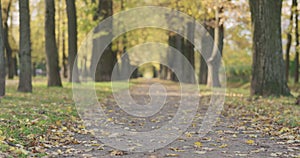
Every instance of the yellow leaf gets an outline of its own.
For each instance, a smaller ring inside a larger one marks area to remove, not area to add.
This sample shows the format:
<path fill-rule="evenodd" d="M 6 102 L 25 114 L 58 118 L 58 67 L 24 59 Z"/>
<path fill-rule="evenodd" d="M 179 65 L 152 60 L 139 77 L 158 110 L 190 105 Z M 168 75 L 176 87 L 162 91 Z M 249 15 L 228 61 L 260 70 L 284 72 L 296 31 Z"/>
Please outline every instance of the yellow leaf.
<path fill-rule="evenodd" d="M 199 148 L 203 146 L 201 142 L 195 142 L 194 145 L 196 148 Z"/>
<path fill-rule="evenodd" d="M 72 112 L 72 108 L 71 107 L 67 107 L 67 112 L 71 113 Z"/>
<path fill-rule="evenodd" d="M 56 125 L 59 126 L 63 125 L 62 124 L 60 120 L 58 120 L 57 122 L 56 120 Z"/>
<path fill-rule="evenodd" d="M 15 151 L 17 149 L 15 147 L 11 147 L 10 146 L 9 151 Z"/>
<path fill-rule="evenodd" d="M 290 129 L 286 127 L 282 127 L 284 128 L 280 128 L 282 129 L 278 132 L 283 133 L 291 131 L 290 130 Z"/>
<path fill-rule="evenodd" d="M 112 118 L 108 118 L 107 121 L 112 122 L 114 120 Z"/>
<path fill-rule="evenodd" d="M 79 125 L 78 128 L 81 129 L 85 129 L 85 126 L 83 125 Z"/>
<path fill-rule="evenodd" d="M 254 140 L 247 140 L 246 143 L 250 145 L 253 145 L 254 144 Z"/>
<path fill-rule="evenodd" d="M 71 115 L 71 119 L 72 121 L 76 121 L 76 117 L 72 116 Z"/>
<path fill-rule="evenodd" d="M 166 154 L 166 157 L 179 157 L 179 155 L 177 154 Z"/>
<path fill-rule="evenodd" d="M 177 152 L 184 152 L 184 150 L 180 150 L 179 148 L 170 147 L 172 148 L 168 148 L 171 150 Z"/>
<path fill-rule="evenodd" d="M 26 150 L 21 148 L 19 149 L 17 149 L 13 151 L 17 154 L 21 154 L 28 155 L 30 153 Z"/>
<path fill-rule="evenodd" d="M 67 131 L 67 127 L 63 126 L 62 129 L 63 131 Z"/>
<path fill-rule="evenodd" d="M 0 136 L 0 141 L 3 141 L 7 138 L 5 136 Z"/>
<path fill-rule="evenodd" d="M 186 133 L 186 137 L 191 138 L 192 136 L 192 134 L 188 132 Z"/>
<path fill-rule="evenodd" d="M 0 135 L 4 134 L 3 133 L 1 129 L 0 131 Z"/>
<path fill-rule="evenodd" d="M 223 145 L 219 146 L 219 148 L 225 148 L 229 145 L 225 144 L 221 144 Z"/>

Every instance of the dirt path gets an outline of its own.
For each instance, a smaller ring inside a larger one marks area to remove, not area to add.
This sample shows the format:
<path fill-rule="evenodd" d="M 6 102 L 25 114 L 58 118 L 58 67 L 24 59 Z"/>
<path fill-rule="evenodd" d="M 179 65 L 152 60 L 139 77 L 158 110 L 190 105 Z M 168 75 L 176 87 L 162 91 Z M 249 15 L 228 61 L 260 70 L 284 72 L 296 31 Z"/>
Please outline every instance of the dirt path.
<path fill-rule="evenodd" d="M 76 134 L 75 137 L 80 144 L 74 145 L 70 145 L 54 149 L 56 151 L 59 149 L 64 154 L 53 156 L 76 157 L 115 157 L 134 158 L 147 157 L 151 158 L 170 157 L 185 157 L 189 158 L 194 157 L 277 157 L 300 157 L 299 153 L 300 149 L 300 144 L 299 140 L 289 141 L 284 138 L 269 136 L 259 130 L 252 127 L 251 125 L 253 122 L 244 118 L 236 118 L 230 117 L 225 114 L 221 115 L 218 122 L 205 137 L 200 138 L 197 133 L 208 106 L 210 96 L 201 96 L 199 108 L 191 126 L 185 131 L 183 135 L 165 147 L 154 151 L 143 153 L 137 153 L 117 150 L 104 144 L 94 136 L 90 134 L 86 135 Z M 155 115 L 147 118 L 135 117 L 129 115 L 118 107 L 112 95 L 101 102 L 102 107 L 110 119 L 114 122 L 123 126 L 124 129 L 141 132 L 149 131 L 154 129 L 158 129 L 163 126 L 174 117 L 178 108 L 180 99 L 179 86 L 173 83 L 159 81 L 167 88 L 168 95 L 165 106 Z M 131 88 L 131 94 L 137 103 L 142 104 L 149 103 L 150 98 L 148 95 L 150 85 L 158 81 L 145 81 L 136 85 Z M 229 110 L 225 105 L 225 112 Z"/>

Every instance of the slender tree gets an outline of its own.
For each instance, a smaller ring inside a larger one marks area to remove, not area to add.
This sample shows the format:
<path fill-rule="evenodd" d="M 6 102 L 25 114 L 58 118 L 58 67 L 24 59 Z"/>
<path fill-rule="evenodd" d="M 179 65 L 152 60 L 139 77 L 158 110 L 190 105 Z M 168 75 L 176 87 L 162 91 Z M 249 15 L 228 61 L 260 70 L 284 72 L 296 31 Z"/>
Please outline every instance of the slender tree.
<path fill-rule="evenodd" d="M 30 29 L 30 17 L 29 4 L 29 0 L 19 0 L 19 4 L 20 26 L 20 50 L 19 54 L 20 62 L 20 74 L 18 91 L 25 92 L 32 92 L 32 75 L 31 50 Z"/>
<path fill-rule="evenodd" d="M 69 68 L 69 82 L 75 81 L 73 82 L 79 82 L 78 69 L 76 57 L 77 55 L 77 24 L 76 20 L 77 20 L 76 16 L 76 12 L 75 1 L 73 0 L 66 0 L 67 7 L 68 25 L 68 50 L 69 54 L 68 58 Z"/>
<path fill-rule="evenodd" d="M 222 22 L 221 24 L 221 19 L 220 15 L 223 11 L 223 9 L 224 8 L 220 7 L 216 9 L 215 17 L 216 15 L 216 17 L 214 29 L 214 45 L 211 57 L 209 58 L 207 62 L 208 70 L 208 74 L 207 85 L 210 86 L 216 87 L 220 87 L 221 85 L 219 78 L 219 70 L 221 62 L 221 57 L 223 49 L 224 31 L 224 27 Z"/>
<path fill-rule="evenodd" d="M 55 34 L 55 5 L 54 0 L 45 0 L 45 11 L 46 9 L 45 18 L 45 35 L 46 51 L 47 67 L 48 87 L 54 86 L 58 86 L 61 87 L 62 85 L 59 70 L 58 52 L 57 48 Z"/>
<path fill-rule="evenodd" d="M 290 95 L 290 92 L 287 83 L 285 75 L 285 70 L 283 58 L 281 37 L 281 18 L 282 0 L 249 0 L 250 7 L 253 33 L 253 61 L 252 70 L 251 91 L 251 95 L 257 95 L 268 96 L 273 95 L 277 96 L 282 95 Z"/>
<path fill-rule="evenodd" d="M 297 8 L 296 7 L 297 0 L 293 0 L 291 8 L 290 22 L 288 29 L 286 35 L 287 33 L 287 37 L 286 54 L 286 78 L 287 82 L 289 79 L 289 75 L 290 61 L 290 50 L 292 42 L 292 33 L 294 21 L 293 20 L 294 15 Z"/>
<path fill-rule="evenodd" d="M 297 6 L 298 8 L 298 4 L 297 0 L 293 0 L 296 2 L 294 2 L 295 8 L 294 7 L 295 11 L 295 34 L 296 48 L 295 63 L 295 83 L 298 83 L 299 81 L 299 52 L 300 46 L 299 35 L 299 31 L 298 16 L 299 16 Z"/>
<path fill-rule="evenodd" d="M 4 16 L 3 17 L 3 21 L 4 27 L 3 25 L 4 37 L 4 42 L 6 53 L 8 69 L 8 77 L 9 79 L 13 79 L 14 75 L 14 61 L 12 55 L 13 52 L 9 42 L 9 33 L 8 18 L 9 20 L 11 6 L 12 0 L 10 0 L 5 3 L 5 7 L 1 8 L 3 9 Z"/>
<path fill-rule="evenodd" d="M 0 98 L 5 95 L 5 65 L 4 44 L 3 34 L 2 17 L 2 11 L 0 11 Z M 1 0 L 0 3 L 0 10 L 2 9 L 1 4 Z"/>

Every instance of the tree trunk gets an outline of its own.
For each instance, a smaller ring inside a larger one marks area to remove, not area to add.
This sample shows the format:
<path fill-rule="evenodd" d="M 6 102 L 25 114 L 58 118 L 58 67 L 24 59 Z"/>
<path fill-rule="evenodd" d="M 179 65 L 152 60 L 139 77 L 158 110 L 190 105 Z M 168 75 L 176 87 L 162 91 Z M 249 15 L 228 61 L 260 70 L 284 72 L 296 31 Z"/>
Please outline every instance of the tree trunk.
<path fill-rule="evenodd" d="M 164 68 L 163 72 L 164 71 L 167 73 L 164 75 L 166 80 L 172 80 L 176 79 L 176 76 L 172 70 L 166 66 L 163 66 Z M 171 47 L 176 48 L 176 34 L 174 32 L 170 32 L 169 35 L 168 41 L 168 45 Z M 166 58 L 169 66 L 174 68 L 175 66 L 174 55 L 172 55 L 172 54 L 168 52 Z"/>
<path fill-rule="evenodd" d="M 250 0 L 249 2 L 250 4 L 251 16 L 253 31 L 253 61 L 252 70 L 251 93 L 252 95 L 256 95 L 269 96 L 273 95 L 277 96 L 282 95 L 290 95 L 290 92 L 287 83 L 285 75 L 285 71 L 283 58 L 281 36 L 281 16 L 282 0 Z"/>
<path fill-rule="evenodd" d="M 68 48 L 69 56 L 68 54 L 69 72 L 69 82 L 75 81 L 73 82 L 79 82 L 79 78 L 77 62 L 76 58 L 77 54 L 77 31 L 76 12 L 75 1 L 73 0 L 66 0 L 67 7 L 68 25 Z M 74 77 L 73 75 L 74 72 Z"/>
<path fill-rule="evenodd" d="M 111 31 L 112 25 L 112 21 L 111 24 L 108 24 L 105 29 L 105 35 L 103 35 L 94 39 L 93 40 L 93 51 L 91 65 L 93 66 L 97 65 L 96 68 L 95 76 L 94 80 L 97 82 L 106 81 L 111 81 L 111 75 L 113 70 L 114 64 L 116 61 L 116 54 L 115 56 L 112 50 L 111 45 L 107 46 L 98 62 L 97 59 L 93 58 L 97 52 L 98 53 L 100 52 L 99 47 L 101 46 L 102 42 L 101 42 L 103 38 L 112 38 L 112 29 Z M 99 0 L 99 3 L 97 12 L 94 17 L 94 21 L 100 18 L 105 19 L 111 16 L 112 16 L 113 10 L 113 5 L 112 0 Z M 94 34 L 99 34 L 99 28 L 95 28 L 94 30 Z"/>
<path fill-rule="evenodd" d="M 7 6 L 6 5 L 4 9 L 3 7 L 4 18 L 3 21 L 4 27 L 3 25 L 4 39 L 4 44 L 6 52 L 7 61 L 8 69 L 8 77 L 9 79 L 13 79 L 14 75 L 14 68 L 12 56 L 12 50 L 9 41 L 9 33 L 8 21 L 10 12 L 11 4 L 11 0 L 9 0 Z"/>
<path fill-rule="evenodd" d="M 32 67 L 32 76 L 35 77 L 36 77 L 36 62 L 33 62 Z"/>
<path fill-rule="evenodd" d="M 62 35 L 62 58 L 63 72 L 63 76 L 64 78 L 68 78 L 68 58 L 66 54 L 66 41 L 65 32 L 63 28 Z M 65 24 L 63 21 L 63 26 L 64 28 Z"/>
<path fill-rule="evenodd" d="M 17 76 L 18 76 L 18 63 L 16 55 L 15 57 L 13 57 L 14 71 L 14 75 Z"/>
<path fill-rule="evenodd" d="M 23 92 L 32 92 L 32 76 L 31 72 L 32 72 L 31 54 L 31 50 L 30 29 L 30 17 L 29 4 L 29 0 L 19 0 L 19 5 L 20 11 L 19 9 L 20 21 L 20 50 L 19 55 L 20 67 L 20 71 L 19 84 L 18 91 Z"/>
<path fill-rule="evenodd" d="M 223 8 L 220 8 L 216 9 L 216 25 L 214 29 L 214 44 L 212 54 L 210 58 L 208 59 L 207 63 L 208 69 L 208 73 L 207 86 L 217 87 L 221 87 L 221 84 L 219 78 L 219 70 L 221 63 L 221 59 L 223 48 L 224 32 L 224 28 L 223 24 L 220 23 L 221 20 L 220 19 L 219 14 L 223 12 L 222 9 Z"/>
<path fill-rule="evenodd" d="M 183 67 L 182 74 L 183 72 L 184 81 L 182 82 L 189 83 L 195 83 L 195 75 L 194 71 L 195 67 L 195 62 L 194 45 L 194 38 L 195 26 L 195 22 L 188 22 L 187 25 L 187 38 L 192 40 L 190 41 L 186 39 L 184 43 L 184 49 L 183 53 L 185 57 L 188 61 L 189 63 L 182 62 Z M 193 70 L 190 70 L 189 66 L 192 66 Z M 188 65 L 189 64 L 191 65 Z"/>
<path fill-rule="evenodd" d="M 287 33 L 287 38 L 286 55 L 286 79 L 288 82 L 289 78 L 289 74 L 290 62 L 290 50 L 292 42 L 292 38 L 293 22 L 293 16 L 295 13 L 295 12 L 297 5 L 296 7 L 297 0 L 293 0 L 293 2 L 291 8 L 291 9 L 290 22 Z"/>
<path fill-rule="evenodd" d="M 13 51 L 12 54 L 13 52 L 12 59 L 12 71 L 14 75 L 14 76 L 18 76 L 18 67 L 17 54 L 17 50 L 11 50 Z M 13 33 L 13 19 L 14 21 L 12 14 L 10 17 L 10 30 L 12 36 Z"/>
<path fill-rule="evenodd" d="M 1 23 L 0 28 L 0 36 L 1 34 L 0 39 L 0 98 L 5 95 L 5 63 L 4 46 L 3 32 L 2 21 L 2 13 L 1 9 L 2 11 L 1 2 L 0 5 L 0 25 Z"/>
<path fill-rule="evenodd" d="M 205 85 L 207 84 L 208 74 L 208 70 L 207 63 L 204 58 L 202 54 L 201 53 L 200 59 L 200 63 L 199 80 L 199 84 L 203 84 Z M 202 37 L 201 42 L 201 47 L 207 47 L 210 46 L 206 44 L 206 39 L 208 39 L 210 35 L 213 40 L 214 38 L 214 28 L 206 23 L 208 22 L 206 20 L 203 24 L 203 25 L 207 31 L 209 33 L 204 35 L 206 36 Z M 212 48 L 208 50 L 213 50 L 213 48 Z"/>
<path fill-rule="evenodd" d="M 48 87 L 55 86 L 59 86 L 61 88 L 62 84 L 59 72 L 58 49 L 57 51 L 55 32 L 55 7 L 54 0 L 45 0 L 45 7 L 46 11 L 45 18 L 45 35 L 46 51 L 47 67 Z"/>
<path fill-rule="evenodd" d="M 292 37 L 291 33 L 287 33 L 287 39 L 286 54 L 286 79 L 288 82 L 289 78 L 289 74 L 290 62 L 290 50 L 292 42 Z"/>
<path fill-rule="evenodd" d="M 177 54 L 174 58 L 170 59 L 172 62 L 173 68 L 177 70 L 177 74 L 174 73 L 174 71 L 171 75 L 171 80 L 177 82 L 180 80 L 178 79 L 184 79 L 184 68 L 183 63 L 178 55 Z M 185 45 L 184 44 L 184 39 L 181 35 L 177 34 L 175 34 L 171 42 L 171 46 L 172 46 L 176 49 L 181 53 L 182 53 Z M 174 47 L 173 45 L 174 43 Z"/>
<path fill-rule="evenodd" d="M 300 45 L 299 40 L 299 32 L 298 17 L 299 13 L 298 15 L 298 8 L 297 10 L 298 5 L 297 0 L 295 0 L 294 4 L 295 2 L 295 32 L 296 48 L 295 63 L 295 83 L 298 83 L 299 81 L 299 51 L 300 47 L 299 43 Z"/>

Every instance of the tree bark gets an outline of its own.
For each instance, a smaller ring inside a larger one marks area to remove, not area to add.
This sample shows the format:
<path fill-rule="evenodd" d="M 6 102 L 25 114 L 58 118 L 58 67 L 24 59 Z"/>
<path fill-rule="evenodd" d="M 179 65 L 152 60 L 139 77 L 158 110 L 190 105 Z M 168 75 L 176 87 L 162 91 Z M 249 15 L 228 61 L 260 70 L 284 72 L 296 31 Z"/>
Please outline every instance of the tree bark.
<path fill-rule="evenodd" d="M 66 54 L 66 41 L 65 32 L 63 29 L 62 34 L 62 58 L 63 72 L 63 76 L 64 78 L 68 78 L 68 58 Z M 64 28 L 65 24 L 63 21 L 63 26 Z"/>
<path fill-rule="evenodd" d="M 163 65 L 163 70 L 166 74 L 163 75 L 163 77 L 167 80 L 173 80 L 173 81 L 177 79 L 177 78 L 174 72 L 168 67 Z M 170 32 L 169 35 L 168 41 L 168 45 L 171 47 L 176 48 L 176 34 L 174 32 Z M 170 53 L 168 51 L 166 58 L 169 66 L 174 68 L 175 66 L 174 56 Z"/>
<path fill-rule="evenodd" d="M 222 8 L 218 8 L 217 10 L 216 8 L 216 25 L 214 29 L 214 45 L 211 57 L 208 59 L 207 63 L 208 71 L 207 86 L 217 87 L 221 87 L 221 85 L 219 77 L 219 70 L 221 63 L 221 58 L 223 49 L 224 31 L 224 27 L 222 23 L 220 23 L 221 19 L 220 18 L 220 13 L 224 12 Z"/>
<path fill-rule="evenodd" d="M 286 79 L 288 82 L 289 78 L 289 74 L 290 62 L 290 50 L 292 42 L 292 37 L 291 33 L 287 33 L 287 39 L 286 54 Z"/>
<path fill-rule="evenodd" d="M 66 0 L 67 7 L 68 25 L 68 48 L 69 56 L 68 54 L 69 72 L 69 82 L 80 82 L 79 79 L 78 69 L 76 57 L 77 57 L 77 24 L 75 0 Z M 73 75 L 74 72 L 74 77 Z"/>
<path fill-rule="evenodd" d="M 105 30 L 105 34 L 100 37 L 93 39 L 93 51 L 91 65 L 93 66 L 97 65 L 96 68 L 95 76 L 94 80 L 97 82 L 106 81 L 111 81 L 111 75 L 113 70 L 114 64 L 116 61 L 116 55 L 113 53 L 111 44 L 107 46 L 98 62 L 97 59 L 93 58 L 97 52 L 98 54 L 100 50 L 99 47 L 101 46 L 102 42 L 101 42 L 103 38 L 112 38 L 112 29 L 111 31 L 112 25 L 113 25 L 111 20 L 111 23 L 106 26 Z M 112 0 L 99 0 L 98 8 L 97 12 L 94 17 L 94 21 L 100 18 L 105 19 L 113 15 L 113 5 Z M 99 28 L 95 28 L 94 30 L 94 34 L 98 34 L 99 32 Z"/>
<path fill-rule="evenodd" d="M 294 4 L 295 6 L 295 32 L 296 48 L 295 63 L 295 83 L 298 83 L 299 81 L 299 51 L 300 47 L 299 36 L 299 32 L 298 17 L 299 13 L 298 15 L 298 8 L 297 10 L 298 4 L 297 0 L 295 0 Z"/>
<path fill-rule="evenodd" d="M 20 68 L 20 73 L 18 91 L 23 92 L 32 92 L 32 76 L 31 49 L 30 28 L 30 17 L 29 4 L 29 0 L 19 0 L 19 5 L 20 11 L 19 9 L 20 21 L 20 50 L 19 54 Z"/>
<path fill-rule="evenodd" d="M 293 16 L 295 13 L 297 0 L 293 0 L 293 2 L 291 8 L 291 9 L 290 22 L 287 33 L 287 38 L 286 55 L 286 79 L 288 82 L 289 78 L 289 74 L 290 62 L 290 50 L 292 42 L 292 36 L 293 24 L 294 20 L 293 22 Z"/>
<path fill-rule="evenodd" d="M 18 76 L 18 67 L 17 54 L 18 50 L 16 48 L 15 50 L 11 50 L 13 51 L 12 54 L 13 52 L 12 59 L 12 66 L 13 64 L 12 68 L 12 71 L 14 75 L 14 76 Z M 10 31 L 12 35 L 13 33 L 13 19 L 14 21 L 12 14 L 10 17 Z"/>
<path fill-rule="evenodd" d="M 3 32 L 2 21 L 2 11 L 0 13 L 0 36 L 1 34 L 0 39 L 0 98 L 5 95 L 5 63 L 4 46 Z M 2 10 L 1 4 L 0 2 L 0 10 Z"/>
<path fill-rule="evenodd" d="M 285 71 L 283 58 L 281 36 L 281 16 L 282 0 L 250 0 L 249 3 L 250 5 L 253 34 L 253 62 L 252 69 L 251 92 L 252 95 L 273 96 L 286 95 L 290 95 L 290 92 L 287 83 L 285 75 Z"/>
<path fill-rule="evenodd" d="M 200 57 L 200 65 L 199 80 L 199 84 L 203 84 L 205 85 L 207 84 L 208 74 L 208 70 L 207 63 L 204 58 L 202 54 Z M 206 39 L 209 38 L 210 35 L 213 40 L 214 38 L 214 28 L 206 23 L 208 22 L 206 20 L 203 24 L 203 25 L 207 31 L 209 33 L 207 34 L 203 37 L 202 36 L 201 43 L 201 47 L 207 47 L 210 46 L 206 44 Z M 214 49 L 212 48 L 210 49 L 208 50 L 210 50 Z"/>
<path fill-rule="evenodd" d="M 9 33 L 8 21 L 10 12 L 11 4 L 11 0 L 9 0 L 7 4 L 3 9 L 4 13 L 3 25 L 4 39 L 4 44 L 6 52 L 7 61 L 8 69 L 8 77 L 9 79 L 13 79 L 14 75 L 14 66 L 12 54 L 12 49 L 9 42 L 9 36 L 8 31 Z"/>
<path fill-rule="evenodd" d="M 46 11 L 45 18 L 45 31 L 46 51 L 47 67 L 48 87 L 57 86 L 61 88 L 62 84 L 59 72 L 58 49 L 57 51 L 55 32 L 55 7 L 54 0 L 45 0 L 45 7 Z"/>
<path fill-rule="evenodd" d="M 171 80 L 177 82 L 180 80 L 178 79 L 184 79 L 184 67 L 183 63 L 178 55 L 177 54 L 174 58 L 170 59 L 172 62 L 173 68 L 177 70 L 177 74 L 176 75 L 173 71 L 171 75 Z M 171 37 L 171 44 L 169 44 L 179 51 L 181 53 L 183 52 L 184 48 L 184 39 L 181 35 L 177 34 L 175 34 L 174 37 Z"/>
<path fill-rule="evenodd" d="M 184 51 L 183 53 L 186 58 L 188 61 L 190 65 L 189 65 L 184 62 L 182 62 L 183 68 L 183 73 L 184 81 L 182 82 L 189 83 L 195 83 L 196 79 L 195 80 L 195 75 L 194 71 L 195 67 L 195 62 L 194 45 L 194 39 L 195 27 L 195 23 L 194 21 L 192 22 L 188 22 L 187 25 L 187 37 L 192 41 L 190 41 L 186 39 L 184 43 Z M 191 66 L 193 70 L 190 70 L 189 66 Z"/>

